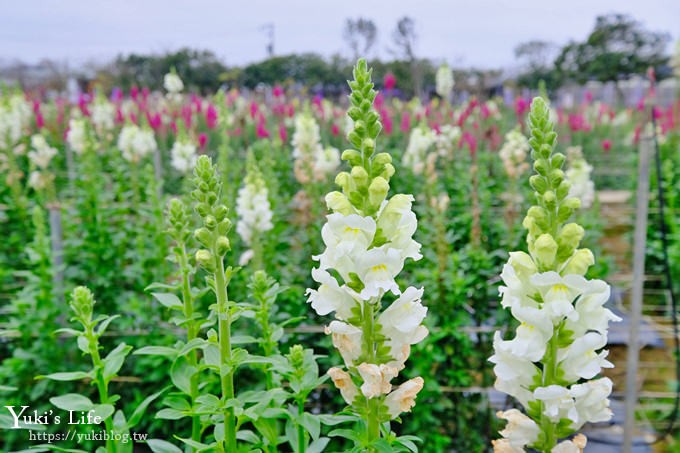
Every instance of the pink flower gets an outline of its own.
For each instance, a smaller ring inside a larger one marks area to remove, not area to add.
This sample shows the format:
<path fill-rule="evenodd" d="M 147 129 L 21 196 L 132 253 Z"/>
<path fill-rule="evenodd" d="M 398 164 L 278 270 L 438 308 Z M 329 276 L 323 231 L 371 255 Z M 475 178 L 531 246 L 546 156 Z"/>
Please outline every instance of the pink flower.
<path fill-rule="evenodd" d="M 385 133 L 389 135 L 393 132 L 393 122 L 388 110 L 384 108 L 380 110 L 381 122 L 382 122 Z"/>
<path fill-rule="evenodd" d="M 411 120 L 409 112 L 405 111 L 403 114 L 401 119 L 400 130 L 405 133 L 411 130 Z"/>
<path fill-rule="evenodd" d="M 39 129 L 44 127 L 45 126 L 45 122 L 44 117 L 40 110 L 39 109 L 35 112 L 36 126 Z"/>
<path fill-rule="evenodd" d="M 514 104 L 516 115 L 519 117 L 523 117 L 526 112 L 527 112 L 530 106 L 530 103 L 525 100 L 524 98 L 518 97 L 515 101 L 515 106 Z"/>
<path fill-rule="evenodd" d="M 205 114 L 206 124 L 208 128 L 213 129 L 217 126 L 218 120 L 218 114 L 217 110 L 213 104 L 209 104 L 206 110 Z"/>
<path fill-rule="evenodd" d="M 390 72 L 389 72 L 385 74 L 383 82 L 386 90 L 393 90 L 396 86 L 396 82 L 397 82 L 396 78 L 394 74 Z"/>
<path fill-rule="evenodd" d="M 201 150 L 205 149 L 205 147 L 208 141 L 208 137 L 206 133 L 202 132 L 203 133 L 200 133 L 198 137 L 199 147 Z"/>
<path fill-rule="evenodd" d="M 186 105 L 182 107 L 181 114 L 184 121 L 185 125 L 186 128 L 190 130 L 192 122 L 193 111 L 190 105 Z"/>
<path fill-rule="evenodd" d="M 284 95 L 284 91 L 282 87 L 279 85 L 275 85 L 273 88 L 272 93 L 274 97 L 281 97 Z"/>
<path fill-rule="evenodd" d="M 279 126 L 279 131 L 278 129 L 279 135 L 279 137 L 283 143 L 287 143 L 288 133 L 286 128 L 284 124 L 282 122 Z"/>
<path fill-rule="evenodd" d="M 263 121 L 258 121 L 256 128 L 256 134 L 258 138 L 267 138 L 271 137 L 269 132 L 266 128 L 265 122 Z"/>
<path fill-rule="evenodd" d="M 469 131 L 465 131 L 462 136 L 459 145 L 462 149 L 463 144 L 464 146 L 466 143 L 470 151 L 470 155 L 473 156 L 476 154 L 477 146 L 477 141 L 475 137 Z"/>
<path fill-rule="evenodd" d="M 612 144 L 611 140 L 607 139 L 604 139 L 602 142 L 602 147 L 605 152 L 609 152 L 611 150 Z"/>
<path fill-rule="evenodd" d="M 586 91 L 584 95 L 584 101 L 587 103 L 591 103 L 593 99 L 593 95 L 592 92 L 588 91 Z"/>
<path fill-rule="evenodd" d="M 335 123 L 333 123 L 331 128 L 331 132 L 334 137 L 336 137 L 339 135 L 340 131 L 339 126 Z"/>
<path fill-rule="evenodd" d="M 130 91 L 130 95 L 132 99 L 136 101 L 138 97 L 139 93 L 139 90 L 137 86 L 132 86 Z"/>
<path fill-rule="evenodd" d="M 250 105 L 250 113 L 251 119 L 254 119 L 259 109 L 258 105 L 254 100 Z"/>
<path fill-rule="evenodd" d="M 162 124 L 162 119 L 160 113 L 151 114 L 151 113 L 147 111 L 146 113 L 147 121 L 149 125 L 152 129 L 156 130 L 160 129 L 160 128 Z"/>

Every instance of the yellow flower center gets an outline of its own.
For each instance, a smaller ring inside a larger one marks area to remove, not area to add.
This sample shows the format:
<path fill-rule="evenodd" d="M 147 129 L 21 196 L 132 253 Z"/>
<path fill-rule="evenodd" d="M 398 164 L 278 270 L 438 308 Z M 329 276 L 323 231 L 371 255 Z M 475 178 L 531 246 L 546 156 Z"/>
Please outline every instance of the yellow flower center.
<path fill-rule="evenodd" d="M 378 265 L 372 266 L 371 270 L 374 272 L 387 271 L 387 266 L 384 264 L 380 264 Z"/>

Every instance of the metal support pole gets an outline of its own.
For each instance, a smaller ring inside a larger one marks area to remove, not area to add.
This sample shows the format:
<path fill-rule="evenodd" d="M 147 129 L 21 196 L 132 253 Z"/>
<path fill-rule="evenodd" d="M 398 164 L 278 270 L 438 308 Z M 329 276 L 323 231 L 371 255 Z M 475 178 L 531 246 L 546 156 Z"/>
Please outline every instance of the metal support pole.
<path fill-rule="evenodd" d="M 641 321 L 645 267 L 645 258 L 649 197 L 650 158 L 653 148 L 652 136 L 646 135 L 641 138 L 639 152 L 636 210 L 635 229 L 634 233 L 633 276 L 632 293 L 630 311 L 630 330 L 629 337 L 626 376 L 625 399 L 624 453 L 631 453 L 635 426 L 635 410 L 638 397 L 637 378 L 639 359 L 639 326 Z"/>

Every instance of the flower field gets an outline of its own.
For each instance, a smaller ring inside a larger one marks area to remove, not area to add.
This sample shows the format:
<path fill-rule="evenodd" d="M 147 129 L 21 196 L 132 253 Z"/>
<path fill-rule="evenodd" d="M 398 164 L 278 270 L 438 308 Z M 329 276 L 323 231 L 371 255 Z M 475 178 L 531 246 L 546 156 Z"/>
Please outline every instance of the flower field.
<path fill-rule="evenodd" d="M 189 91 L 174 70 L 166 75 L 163 86 L 86 93 L 74 100 L 3 88 L 0 106 L 0 346 L 0 447 L 1 451 L 216 452 L 425 451 L 582 451 L 587 441 L 581 430 L 612 419 L 609 400 L 624 393 L 612 371 L 627 364 L 608 358 L 608 329 L 625 316 L 628 302 L 614 304 L 609 277 L 625 274 L 630 250 L 608 247 L 608 225 L 598 193 L 636 190 L 639 142 L 653 136 L 658 144 L 670 248 L 662 248 L 654 219 L 659 207 L 654 170 L 647 249 L 647 275 L 662 275 L 665 249 L 677 289 L 680 273 L 680 171 L 680 103 L 657 98 L 653 83 L 631 106 L 605 104 L 588 93 L 568 107 L 549 101 L 544 91 L 506 99 L 473 97 L 452 104 L 453 76 L 446 65 L 436 73 L 437 96 L 427 101 L 401 99 L 394 93 L 394 75 L 374 73 L 359 59 L 344 95 L 329 98 L 278 85 L 248 92 L 233 90 L 202 96 Z M 646 289 L 664 288 L 660 280 L 649 279 Z"/>

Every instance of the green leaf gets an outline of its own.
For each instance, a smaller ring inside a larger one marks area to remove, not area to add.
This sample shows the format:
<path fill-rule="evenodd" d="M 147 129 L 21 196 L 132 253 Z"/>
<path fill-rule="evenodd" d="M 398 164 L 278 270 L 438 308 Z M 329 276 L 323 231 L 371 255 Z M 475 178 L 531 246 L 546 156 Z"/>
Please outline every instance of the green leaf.
<path fill-rule="evenodd" d="M 231 344 L 233 345 L 250 344 L 257 343 L 258 341 L 259 340 L 254 337 L 245 335 L 235 335 L 231 337 Z"/>
<path fill-rule="evenodd" d="M 236 439 L 253 444 L 257 444 L 261 441 L 253 431 L 249 430 L 239 430 L 236 435 Z"/>
<path fill-rule="evenodd" d="M 76 372 L 59 372 L 46 375 L 37 376 L 36 379 L 47 379 L 59 381 L 68 381 L 79 380 L 91 377 L 90 373 L 79 371 Z"/>
<path fill-rule="evenodd" d="M 92 409 L 94 409 L 93 416 L 99 416 L 103 420 L 108 418 L 114 413 L 115 409 L 113 405 L 109 404 L 103 404 L 99 405 L 94 405 Z"/>
<path fill-rule="evenodd" d="M 170 347 L 156 346 L 146 346 L 141 348 L 134 351 L 132 355 L 147 355 L 162 356 L 170 358 L 176 357 L 177 353 L 175 349 Z"/>
<path fill-rule="evenodd" d="M 313 440 L 319 439 L 320 433 L 320 421 L 317 417 L 310 413 L 306 412 L 302 415 L 300 422 L 305 429 L 311 436 Z"/>
<path fill-rule="evenodd" d="M 188 416 L 188 415 L 178 410 L 169 408 L 166 408 L 159 410 L 155 417 L 159 419 L 173 420 L 177 420 Z"/>
<path fill-rule="evenodd" d="M 157 300 L 164 306 L 170 309 L 178 309 L 178 310 L 183 308 L 183 304 L 179 298 L 175 294 L 171 293 L 151 293 L 152 296 Z"/>
<path fill-rule="evenodd" d="M 204 347 L 207 343 L 207 341 L 201 338 L 194 338 L 185 345 L 177 354 L 182 356 L 187 354 L 193 350 Z"/>
<path fill-rule="evenodd" d="M 94 405 L 90 399 L 82 395 L 71 393 L 60 396 L 50 398 L 51 404 L 63 410 L 82 411 L 88 411 L 94 407 Z"/>
<path fill-rule="evenodd" d="M 195 367 L 191 366 L 183 356 L 179 356 L 173 363 L 171 370 L 171 379 L 174 385 L 188 395 L 191 395 L 191 378 L 197 371 Z"/>
<path fill-rule="evenodd" d="M 184 453 L 181 449 L 167 441 L 159 439 L 147 439 L 147 444 L 153 453 Z"/>
<path fill-rule="evenodd" d="M 205 444 L 200 442 L 195 441 L 189 438 L 184 438 L 176 437 L 181 441 L 190 446 L 194 448 L 199 452 L 208 451 L 215 451 L 216 443 L 209 444 Z"/>
<path fill-rule="evenodd" d="M 96 333 L 98 337 L 102 335 L 108 327 L 109 324 L 114 320 L 119 317 L 121 316 L 119 315 L 113 315 L 115 316 L 110 316 L 104 317 L 101 323 L 97 326 Z"/>
<path fill-rule="evenodd" d="M 330 441 L 330 438 L 326 437 L 322 437 L 310 443 L 306 450 L 306 453 L 322 453 Z"/>
<path fill-rule="evenodd" d="M 353 430 L 349 429 L 337 429 L 332 431 L 327 435 L 330 437 L 343 437 L 347 439 L 355 442 L 355 443 L 359 441 L 359 437 L 357 432 Z"/>
<path fill-rule="evenodd" d="M 128 428 L 132 428 L 138 424 L 145 412 L 150 403 L 157 399 L 158 397 L 170 388 L 170 385 L 144 399 L 137 407 L 130 417 L 127 424 Z"/>
<path fill-rule="evenodd" d="M 112 377 L 116 375 L 122 366 L 127 356 L 133 348 L 122 342 L 103 359 L 104 365 L 104 369 L 103 373 L 104 379 L 108 381 Z"/>

